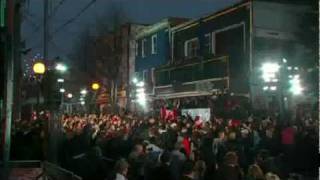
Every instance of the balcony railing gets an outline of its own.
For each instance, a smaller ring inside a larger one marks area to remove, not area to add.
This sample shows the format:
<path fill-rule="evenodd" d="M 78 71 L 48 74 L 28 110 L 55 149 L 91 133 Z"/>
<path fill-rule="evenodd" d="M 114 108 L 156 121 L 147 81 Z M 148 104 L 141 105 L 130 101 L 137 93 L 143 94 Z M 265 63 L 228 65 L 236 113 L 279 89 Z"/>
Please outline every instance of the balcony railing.
<path fill-rule="evenodd" d="M 190 62 L 183 64 L 165 67 L 159 68 L 155 70 L 156 86 L 165 86 L 170 85 L 176 83 L 183 83 L 195 81 L 199 81 L 208 79 L 212 79 L 227 78 L 229 75 L 229 65 L 227 56 L 220 56 L 222 57 L 201 60 Z"/>

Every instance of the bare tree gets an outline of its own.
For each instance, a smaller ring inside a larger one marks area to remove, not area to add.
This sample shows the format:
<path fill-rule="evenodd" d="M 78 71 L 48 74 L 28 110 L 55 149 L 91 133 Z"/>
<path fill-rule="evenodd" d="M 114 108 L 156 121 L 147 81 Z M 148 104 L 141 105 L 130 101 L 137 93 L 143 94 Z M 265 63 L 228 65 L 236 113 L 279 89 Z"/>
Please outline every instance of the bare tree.
<path fill-rule="evenodd" d="M 116 99 L 117 76 L 121 59 L 122 48 L 121 43 L 121 37 L 118 32 L 121 28 L 121 25 L 129 21 L 125 14 L 121 7 L 120 7 L 115 4 L 110 4 L 110 5 L 106 12 L 103 16 L 97 17 L 94 26 L 91 25 L 80 34 L 79 40 L 75 49 L 74 56 L 77 60 L 77 66 L 79 67 L 79 71 L 86 75 L 90 77 L 89 79 L 99 80 L 105 83 L 106 88 L 109 89 L 108 94 L 110 98 L 112 107 L 115 107 Z"/>

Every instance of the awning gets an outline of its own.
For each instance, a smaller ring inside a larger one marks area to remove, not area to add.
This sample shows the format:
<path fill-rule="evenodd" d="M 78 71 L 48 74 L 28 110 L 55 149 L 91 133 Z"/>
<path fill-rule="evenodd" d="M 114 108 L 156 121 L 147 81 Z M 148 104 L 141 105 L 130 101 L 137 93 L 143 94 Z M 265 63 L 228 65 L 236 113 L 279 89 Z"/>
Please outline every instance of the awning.
<path fill-rule="evenodd" d="M 177 93 L 163 94 L 157 95 L 153 98 L 157 100 L 158 99 L 168 99 L 179 98 L 188 97 L 203 96 L 207 96 L 212 95 L 212 92 L 202 92 L 196 91 L 193 91 L 189 92 L 183 92 Z"/>

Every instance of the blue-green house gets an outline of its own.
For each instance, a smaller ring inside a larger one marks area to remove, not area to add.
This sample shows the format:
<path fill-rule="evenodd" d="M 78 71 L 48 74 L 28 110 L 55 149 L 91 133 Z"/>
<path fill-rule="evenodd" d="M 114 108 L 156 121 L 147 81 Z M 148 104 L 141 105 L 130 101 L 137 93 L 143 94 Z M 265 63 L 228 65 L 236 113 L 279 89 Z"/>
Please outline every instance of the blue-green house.
<path fill-rule="evenodd" d="M 137 34 L 135 44 L 136 48 L 135 65 L 135 70 L 136 76 L 140 81 L 144 81 L 146 85 L 146 89 L 150 91 L 153 87 L 155 83 L 154 79 L 153 70 L 158 67 L 160 67 L 169 63 L 171 58 L 171 28 L 177 25 L 187 21 L 187 19 L 183 18 L 175 18 L 171 17 L 162 20 L 159 22 L 151 25 L 145 28 Z"/>

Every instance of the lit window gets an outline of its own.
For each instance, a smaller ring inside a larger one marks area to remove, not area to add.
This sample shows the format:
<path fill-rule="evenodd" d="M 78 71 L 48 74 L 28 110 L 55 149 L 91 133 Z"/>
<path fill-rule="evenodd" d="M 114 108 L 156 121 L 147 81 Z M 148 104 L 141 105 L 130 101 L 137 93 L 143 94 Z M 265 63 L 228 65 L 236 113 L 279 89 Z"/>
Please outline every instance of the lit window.
<path fill-rule="evenodd" d="M 151 53 L 154 54 L 158 53 L 157 52 L 157 35 L 153 35 L 152 38 L 152 49 L 151 47 L 152 51 Z"/>
<path fill-rule="evenodd" d="M 199 42 L 198 38 L 194 38 L 185 42 L 185 57 L 190 57 L 188 58 L 196 57 L 198 52 L 199 46 Z"/>

